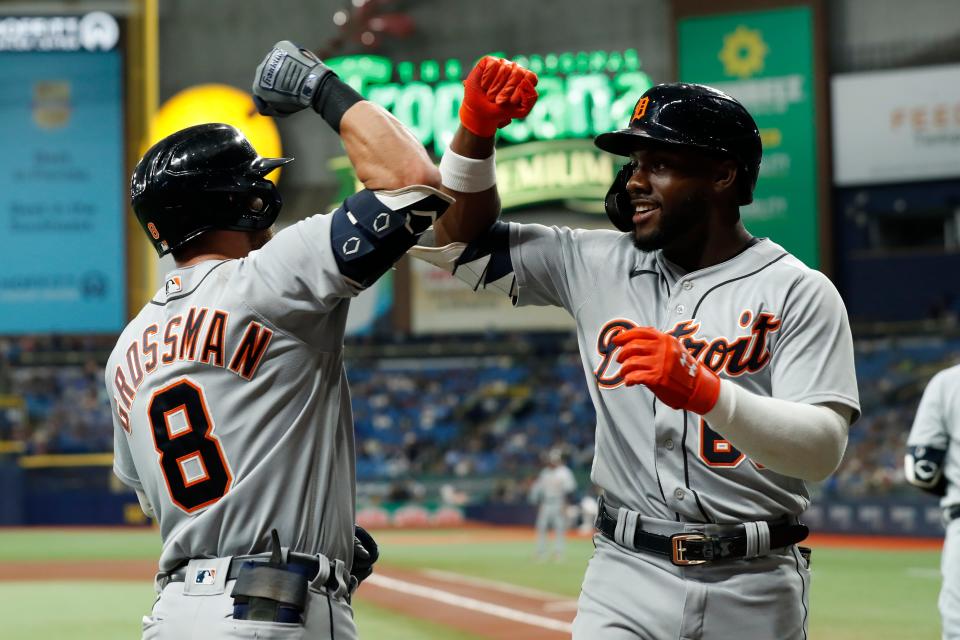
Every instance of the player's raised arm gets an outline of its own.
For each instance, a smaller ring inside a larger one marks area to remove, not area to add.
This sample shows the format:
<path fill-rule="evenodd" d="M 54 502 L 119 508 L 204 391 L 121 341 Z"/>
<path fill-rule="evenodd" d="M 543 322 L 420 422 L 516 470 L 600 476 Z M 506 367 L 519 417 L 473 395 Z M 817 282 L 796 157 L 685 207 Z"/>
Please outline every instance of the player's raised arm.
<path fill-rule="evenodd" d="M 500 204 L 496 184 L 494 157 L 495 131 L 506 126 L 515 118 L 525 118 L 535 104 L 537 75 L 508 60 L 486 56 L 477 63 L 464 82 L 464 97 L 460 110 L 460 125 L 440 164 L 444 191 L 454 197 L 456 201 L 448 210 L 444 218 L 435 225 L 435 246 L 441 246 L 454 242 L 468 243 L 487 231 L 500 215 Z"/>
<path fill-rule="evenodd" d="M 311 107 L 339 134 L 356 173 L 366 189 L 349 197 L 329 216 L 321 216 L 301 222 L 300 236 L 310 238 L 305 244 L 290 236 L 282 243 L 274 243 L 274 253 L 283 253 L 277 259 L 286 262 L 291 273 L 305 273 L 304 267 L 328 239 L 333 259 L 310 279 L 322 284 L 312 287 L 311 296 L 325 308 L 337 297 L 346 297 L 372 284 L 400 258 L 449 206 L 451 199 L 438 191 L 439 173 L 416 138 L 397 120 L 382 108 L 365 100 L 310 51 L 287 41 L 280 41 L 265 57 L 257 68 L 253 84 L 254 101 L 261 114 L 283 117 Z M 332 280 L 339 280 L 348 286 L 339 288 Z"/>
<path fill-rule="evenodd" d="M 392 190 L 415 184 L 439 187 L 439 174 L 420 142 L 393 116 L 381 107 L 368 101 L 343 81 L 312 52 L 287 41 L 277 42 L 258 67 L 253 85 L 254 101 L 261 114 L 284 117 L 310 107 L 319 114 L 339 135 L 359 180 L 370 190 Z"/>

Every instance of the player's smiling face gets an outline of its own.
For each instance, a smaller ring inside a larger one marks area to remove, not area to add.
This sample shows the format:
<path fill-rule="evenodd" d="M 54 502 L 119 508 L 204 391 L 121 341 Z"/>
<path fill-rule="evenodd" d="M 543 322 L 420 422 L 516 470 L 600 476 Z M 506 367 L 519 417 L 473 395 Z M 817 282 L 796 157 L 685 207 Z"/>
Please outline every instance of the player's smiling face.
<path fill-rule="evenodd" d="M 701 153 L 676 147 L 652 145 L 630 154 L 634 171 L 626 186 L 633 209 L 634 243 L 639 250 L 650 251 L 688 242 L 692 235 L 705 229 L 710 208 L 711 180 L 713 161 Z"/>

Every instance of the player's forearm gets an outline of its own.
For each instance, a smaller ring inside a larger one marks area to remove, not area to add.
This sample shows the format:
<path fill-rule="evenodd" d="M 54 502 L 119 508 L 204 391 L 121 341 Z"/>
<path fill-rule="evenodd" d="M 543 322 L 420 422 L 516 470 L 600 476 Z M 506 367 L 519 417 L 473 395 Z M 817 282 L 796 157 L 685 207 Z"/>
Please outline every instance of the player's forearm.
<path fill-rule="evenodd" d="M 738 449 L 756 462 L 778 473 L 805 480 L 817 481 L 825 479 L 839 465 L 846 446 L 850 414 L 842 415 L 831 407 L 794 402 L 754 394 L 728 380 L 723 380 L 717 405 L 703 417 L 708 425 Z"/>
<path fill-rule="evenodd" d="M 373 190 L 385 190 L 396 189 L 413 184 L 420 184 L 436 188 L 440 186 L 439 172 L 431 161 L 422 144 L 391 114 L 381 107 L 368 101 L 361 101 L 350 107 L 344 114 L 340 124 L 340 136 L 348 156 L 360 180 L 366 188 Z"/>
<path fill-rule="evenodd" d="M 442 190 L 455 198 L 456 202 L 448 209 L 444 217 L 434 225 L 436 246 L 443 246 L 452 242 L 470 242 L 488 230 L 500 214 L 500 198 L 495 184 L 479 191 L 470 191 L 472 183 L 483 187 L 489 181 L 488 176 L 492 171 L 495 137 L 479 137 L 462 126 L 457 131 L 446 154 L 451 152 L 465 159 L 455 163 L 456 169 L 451 171 L 450 155 L 441 164 Z"/>

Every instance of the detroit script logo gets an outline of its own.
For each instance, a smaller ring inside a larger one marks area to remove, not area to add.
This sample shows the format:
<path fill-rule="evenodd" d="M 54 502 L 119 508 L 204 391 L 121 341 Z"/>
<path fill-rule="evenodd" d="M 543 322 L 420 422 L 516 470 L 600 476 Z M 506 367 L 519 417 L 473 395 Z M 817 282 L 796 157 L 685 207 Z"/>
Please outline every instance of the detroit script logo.
<path fill-rule="evenodd" d="M 750 333 L 732 340 L 720 336 L 710 341 L 696 337 L 701 324 L 693 319 L 678 322 L 668 333 L 677 338 L 689 351 L 693 357 L 701 361 L 714 372 L 723 372 L 732 377 L 759 371 L 769 363 L 771 355 L 767 345 L 769 335 L 779 330 L 782 321 L 770 313 L 759 313 L 754 319 L 752 311 L 746 310 L 740 314 L 739 325 L 743 328 L 750 327 Z M 616 359 L 619 348 L 611 341 L 615 335 L 639 326 L 634 321 L 623 319 L 616 319 L 607 322 L 600 330 L 597 341 L 597 350 L 602 359 L 594 373 L 598 386 L 602 388 L 616 388 L 624 383 L 619 373 L 620 366 Z"/>

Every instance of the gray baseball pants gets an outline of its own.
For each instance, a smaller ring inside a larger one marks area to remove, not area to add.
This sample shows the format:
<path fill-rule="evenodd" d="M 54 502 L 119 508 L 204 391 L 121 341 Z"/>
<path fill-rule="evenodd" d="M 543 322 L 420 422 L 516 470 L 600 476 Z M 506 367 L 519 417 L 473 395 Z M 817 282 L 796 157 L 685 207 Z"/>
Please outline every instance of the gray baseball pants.
<path fill-rule="evenodd" d="M 573 627 L 573 640 L 773 640 L 807 640 L 810 569 L 795 547 L 776 550 L 767 555 L 747 560 L 726 560 L 704 565 L 677 567 L 667 558 L 654 554 L 629 550 L 597 533 L 594 537 L 595 551 L 587 567 Z"/>
<path fill-rule="evenodd" d="M 230 558 L 203 561 L 207 565 L 220 562 L 220 579 L 209 585 L 197 585 L 190 572 L 188 564 L 187 581 L 171 582 L 162 588 L 150 616 L 143 616 L 143 640 L 223 640 L 246 639 L 271 640 L 317 639 L 328 640 L 357 640 L 357 631 L 345 588 L 341 586 L 332 594 L 323 585 L 328 575 L 317 576 L 309 585 L 308 598 L 303 615 L 305 623 L 299 624 L 238 620 L 233 619 L 234 602 L 231 596 L 235 580 L 223 581 Z"/>

